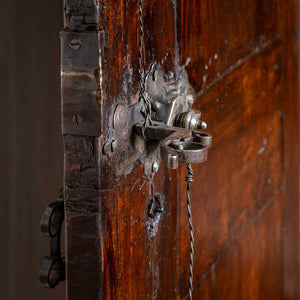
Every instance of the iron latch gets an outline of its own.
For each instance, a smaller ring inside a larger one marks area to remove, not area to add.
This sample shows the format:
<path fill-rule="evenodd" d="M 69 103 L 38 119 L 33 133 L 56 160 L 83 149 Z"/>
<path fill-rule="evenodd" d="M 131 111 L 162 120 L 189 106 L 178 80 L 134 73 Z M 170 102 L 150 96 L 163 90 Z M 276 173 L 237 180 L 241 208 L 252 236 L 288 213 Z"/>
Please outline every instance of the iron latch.
<path fill-rule="evenodd" d="M 190 163 L 201 163 L 207 160 L 207 150 L 211 143 L 211 137 L 209 134 L 199 131 L 195 131 L 172 126 L 168 126 L 162 123 L 157 122 L 153 122 L 152 126 L 148 126 L 144 129 L 143 123 L 135 124 L 134 129 L 137 134 L 142 135 L 143 130 L 146 138 L 151 141 L 160 140 L 160 150 L 161 158 L 165 160 L 169 169 L 176 169 L 179 163 L 185 164 Z"/>
<path fill-rule="evenodd" d="M 179 163 L 200 163 L 206 161 L 207 157 L 207 150 L 211 145 L 212 138 L 210 134 L 202 131 L 207 125 L 201 119 L 201 112 L 192 109 L 194 98 L 194 92 L 188 81 L 187 73 L 184 66 L 180 68 L 180 72 L 176 76 L 173 72 L 165 73 L 159 64 L 153 64 L 145 77 L 145 91 L 147 99 L 151 104 L 151 122 L 145 123 L 146 117 L 145 107 L 141 101 L 128 105 L 122 103 L 118 103 L 114 111 L 112 130 L 108 133 L 109 139 L 104 143 L 103 152 L 109 159 L 113 161 L 112 165 L 115 176 L 118 177 L 131 171 L 134 163 L 138 160 L 143 164 L 145 176 L 153 176 L 159 168 L 161 159 L 166 160 L 168 168 L 176 169 Z"/>

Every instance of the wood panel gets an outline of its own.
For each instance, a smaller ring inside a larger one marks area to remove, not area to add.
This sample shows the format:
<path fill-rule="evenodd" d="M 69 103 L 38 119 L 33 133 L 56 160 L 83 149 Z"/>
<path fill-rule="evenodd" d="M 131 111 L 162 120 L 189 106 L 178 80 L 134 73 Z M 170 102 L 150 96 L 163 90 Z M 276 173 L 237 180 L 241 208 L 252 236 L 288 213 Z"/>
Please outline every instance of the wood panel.
<path fill-rule="evenodd" d="M 264 205 L 274 200 L 278 195 L 282 185 L 282 172 L 283 166 L 281 146 L 283 142 L 282 135 L 282 116 L 280 104 L 281 91 L 280 86 L 281 72 L 277 66 L 281 60 L 279 44 L 275 43 L 270 45 L 220 81 L 202 96 L 195 106 L 204 111 L 214 137 L 214 144 L 209 154 L 209 160 L 206 164 L 194 166 L 195 176 L 194 190 L 192 190 L 195 233 L 195 262 L 197 266 L 195 270 L 195 278 L 201 279 L 222 253 L 228 247 L 240 236 L 241 232 L 256 215 Z M 180 255 L 182 298 L 187 288 L 187 279 L 186 268 L 188 264 L 189 242 L 185 203 L 182 201 L 180 228 L 187 229 L 180 233 Z M 185 199 L 185 185 L 180 185 L 180 198 Z M 186 171 L 184 167 L 179 177 L 184 178 Z"/>
<path fill-rule="evenodd" d="M 176 241 L 177 229 L 176 214 L 167 215 L 152 229 L 147 226 L 147 209 L 152 197 L 152 190 L 159 192 L 162 200 L 162 204 L 167 211 L 177 211 L 176 190 L 176 174 L 169 180 L 169 172 L 164 165 L 152 183 L 149 178 L 145 178 L 141 166 L 137 164 L 130 175 L 117 179 L 113 175 L 110 161 L 104 155 L 101 159 L 101 223 L 102 265 L 102 294 L 104 299 L 154 299 L 159 297 L 167 299 L 171 299 L 175 297 L 174 283 L 165 278 L 165 270 L 176 274 L 176 251 L 171 254 L 164 249 L 173 249 L 177 247 Z M 111 120 L 114 108 L 117 103 L 131 104 L 137 101 L 138 89 L 138 41 L 137 37 L 138 27 L 137 1 L 118 3 L 114 1 L 102 2 L 102 9 L 100 28 L 103 28 L 103 43 L 101 51 L 103 58 L 103 93 L 102 138 L 105 143 L 111 129 Z M 169 1 L 144 1 L 145 31 L 145 70 L 154 61 L 160 62 L 169 71 L 176 60 L 174 35 L 169 32 L 174 32 L 175 24 L 173 14 L 167 19 L 156 18 L 165 12 L 173 12 L 173 4 Z"/>
<path fill-rule="evenodd" d="M 178 1 L 179 29 L 178 36 L 180 51 L 180 62 L 184 63 L 188 57 L 190 61 L 188 68 L 189 74 L 189 78 L 197 92 L 202 94 L 216 81 L 220 79 L 243 61 L 247 59 L 257 50 L 262 46 L 277 38 L 280 34 L 282 1 L 274 0 L 261 1 L 259 0 L 245 0 L 241 1 L 235 0 L 213 1 L 201 1 L 201 4 L 196 1 Z"/>
<path fill-rule="evenodd" d="M 202 279 L 195 287 L 194 298 L 197 299 L 286 299 L 286 294 L 284 294 L 282 289 L 281 264 L 280 258 L 282 254 L 281 242 L 282 222 L 274 222 L 274 219 L 278 220 L 282 220 L 282 197 L 277 197 L 262 208 L 252 221 L 250 222 L 241 235 L 240 238 L 217 259 Z"/>
<path fill-rule="evenodd" d="M 160 62 L 166 71 L 177 72 L 179 64 L 187 63 L 189 79 L 197 94 L 197 100 L 194 107 L 201 110 L 214 139 L 208 162 L 194 167 L 195 181 L 192 187 L 192 195 L 195 232 L 195 298 L 204 297 L 208 299 L 247 299 L 253 297 L 259 299 L 298 298 L 299 294 L 298 252 L 299 248 L 298 225 L 298 105 L 296 58 L 296 1 L 285 2 L 278 0 L 256 1 L 244 0 L 204 1 L 144 1 L 145 51 L 145 69 L 153 62 Z M 68 246 L 74 259 L 68 259 L 68 299 L 87 297 L 109 299 L 185 299 L 188 290 L 189 242 L 184 179 L 186 172 L 185 165 L 171 173 L 163 163 L 153 181 L 144 177 L 141 165 L 136 163 L 132 171 L 120 178 L 114 178 L 111 160 L 100 151 L 110 135 L 113 112 L 117 103 L 131 104 L 138 100 L 138 1 L 70 1 L 65 3 L 65 29 L 82 31 L 99 30 L 99 71 L 96 76 L 99 83 L 101 136 L 94 138 L 91 148 L 85 136 L 66 136 L 66 154 L 66 171 L 66 187 L 79 187 L 88 193 L 82 193 L 75 189 L 67 195 L 67 215 L 75 207 L 81 218 L 80 225 L 69 220 L 67 230 Z M 149 228 L 147 209 L 153 193 L 161 193 L 164 210 L 154 228 Z M 86 163 L 92 163 L 91 177 L 84 175 Z M 85 240 L 94 245 L 85 248 Z M 84 275 L 80 277 L 79 272 L 83 267 Z M 87 274 L 89 267 L 95 275 Z M 91 221 L 94 231 L 90 233 Z"/>
<path fill-rule="evenodd" d="M 78 116 L 82 119 L 81 112 L 86 111 L 88 115 L 99 106 L 97 88 L 99 84 L 99 64 L 94 64 L 98 58 L 93 55 L 92 67 L 87 58 L 91 53 L 98 53 L 98 48 L 91 50 L 91 45 L 85 40 L 81 40 L 79 35 L 80 43 L 88 43 L 81 48 L 88 53 L 83 60 L 75 50 L 65 59 L 62 53 L 62 61 L 67 72 L 84 74 L 95 70 L 95 76 L 88 74 L 88 78 L 93 77 L 92 85 L 95 86 L 95 94 L 90 88 L 91 83 L 87 80 L 88 90 L 85 90 L 78 79 L 63 78 L 62 93 L 63 120 L 65 120 L 63 127 L 66 128 L 64 139 L 64 152 L 65 174 L 64 181 L 66 240 L 66 283 L 67 299 L 101 299 L 101 259 L 100 236 L 100 193 L 99 189 L 100 173 L 100 166 L 99 159 L 101 151 L 99 138 L 97 134 L 101 128 L 92 128 L 88 125 L 83 133 L 79 125 L 76 131 L 70 131 L 71 126 L 67 123 L 74 118 L 65 118 L 68 114 L 66 102 L 73 110 L 74 116 L 77 116 L 75 108 L 79 107 Z M 98 27 L 98 10 L 97 1 L 91 1 L 65 0 L 64 5 L 64 29 L 68 31 L 85 32 L 92 40 L 92 34 Z M 72 107 L 74 91 L 70 92 L 74 87 L 78 89 L 77 106 Z M 94 124 L 100 124 L 100 115 L 97 111 L 93 116 Z M 90 98 L 89 103 L 93 105 L 92 110 L 86 108 L 85 94 Z M 72 59 L 77 59 L 77 68 L 72 69 Z M 62 37 L 62 51 L 69 46 L 63 44 L 64 40 Z M 70 84 L 69 88 L 64 84 L 64 80 Z M 81 120 L 89 124 L 89 120 Z"/>
<path fill-rule="evenodd" d="M 66 135 L 64 139 L 65 151 L 65 202 L 66 258 L 67 288 L 67 298 L 72 299 L 82 297 L 81 299 L 94 299 L 99 295 L 101 290 L 100 281 L 100 264 L 101 266 L 99 227 L 100 220 L 99 211 L 99 167 L 98 163 L 99 151 L 99 142 L 97 138 L 93 137 L 89 137 Z M 85 284 L 78 284 L 82 282 Z"/>
<path fill-rule="evenodd" d="M 283 116 L 283 134 L 284 138 L 283 149 L 283 158 L 284 162 L 283 175 L 283 191 L 284 195 L 283 200 L 283 209 L 284 213 L 283 218 L 282 238 L 283 258 L 282 256 L 283 264 L 283 296 L 287 299 L 300 298 L 299 283 L 299 228 L 295 226 L 299 223 L 299 101 L 298 70 L 297 59 L 299 52 L 297 45 L 297 33 L 299 33 L 298 20 L 299 2 L 295 1 L 291 5 L 283 7 L 283 19 L 281 31 L 283 38 L 283 43 L 282 56 L 283 60 L 282 67 L 283 71 L 282 80 L 282 95 L 281 99 Z"/>

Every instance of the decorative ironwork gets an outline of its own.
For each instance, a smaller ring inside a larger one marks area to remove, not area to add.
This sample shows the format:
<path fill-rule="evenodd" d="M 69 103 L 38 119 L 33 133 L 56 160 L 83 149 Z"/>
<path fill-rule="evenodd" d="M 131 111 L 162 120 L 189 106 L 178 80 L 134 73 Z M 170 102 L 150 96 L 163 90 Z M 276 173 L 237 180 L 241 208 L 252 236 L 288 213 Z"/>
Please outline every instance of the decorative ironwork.
<path fill-rule="evenodd" d="M 61 251 L 60 241 L 61 237 L 61 229 L 64 218 L 64 201 L 63 196 L 61 192 L 57 200 L 46 207 L 42 216 L 41 221 L 41 232 L 46 236 L 50 238 L 50 256 L 46 256 L 43 261 L 40 268 L 39 278 L 41 283 L 43 287 L 48 287 L 53 288 L 61 281 L 65 281 L 65 265 L 64 256 L 62 256 Z"/>
<path fill-rule="evenodd" d="M 201 120 L 201 113 L 191 108 L 194 101 L 194 92 L 188 81 L 187 73 L 184 67 L 181 67 L 180 72 L 175 80 L 173 72 L 165 73 L 159 64 L 153 64 L 150 68 L 145 77 L 145 91 L 151 103 L 151 124 L 145 124 L 145 107 L 142 101 L 129 105 L 122 103 L 117 104 L 114 111 L 112 129 L 108 136 L 110 137 L 104 144 L 103 149 L 103 153 L 112 161 L 111 165 L 116 178 L 130 172 L 135 162 L 138 161 L 143 164 L 145 176 L 153 177 L 160 165 L 161 159 L 165 159 L 169 168 L 176 169 L 179 163 L 197 163 L 204 162 L 207 158 L 207 150 L 211 144 L 211 136 L 207 133 L 198 130 L 206 127 L 206 123 Z M 153 169 L 153 163 L 157 165 Z"/>

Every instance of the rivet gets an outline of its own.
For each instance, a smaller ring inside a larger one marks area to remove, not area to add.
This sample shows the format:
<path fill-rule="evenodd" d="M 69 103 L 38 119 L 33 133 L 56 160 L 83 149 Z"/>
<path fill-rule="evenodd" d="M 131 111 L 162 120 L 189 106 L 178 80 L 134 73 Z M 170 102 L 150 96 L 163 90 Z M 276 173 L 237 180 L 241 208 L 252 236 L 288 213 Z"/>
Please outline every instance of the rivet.
<path fill-rule="evenodd" d="M 154 101 L 151 106 L 152 111 L 157 112 L 159 112 L 161 110 L 161 106 L 162 106 L 160 102 L 158 101 Z"/>
<path fill-rule="evenodd" d="M 201 121 L 200 126 L 201 129 L 206 129 L 207 127 L 207 123 L 203 121 Z"/>
<path fill-rule="evenodd" d="M 152 165 L 152 172 L 155 173 L 158 171 L 159 167 L 159 166 L 158 162 L 154 161 Z"/>
<path fill-rule="evenodd" d="M 70 41 L 69 45 L 71 49 L 75 50 L 74 51 L 78 50 L 81 46 L 81 41 L 77 39 L 72 39 L 74 40 Z"/>

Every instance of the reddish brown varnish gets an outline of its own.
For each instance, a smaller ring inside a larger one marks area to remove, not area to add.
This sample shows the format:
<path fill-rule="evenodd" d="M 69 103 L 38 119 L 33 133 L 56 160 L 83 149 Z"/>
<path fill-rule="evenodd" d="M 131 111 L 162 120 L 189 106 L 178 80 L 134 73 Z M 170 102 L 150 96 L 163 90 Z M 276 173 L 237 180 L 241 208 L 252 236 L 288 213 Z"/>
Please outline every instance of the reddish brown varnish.
<path fill-rule="evenodd" d="M 213 143 L 207 163 L 194 166 L 195 181 L 192 186 L 192 206 L 195 234 L 194 299 L 299 299 L 298 173 L 299 151 L 297 68 L 297 1 L 270 0 L 184 1 L 144 0 L 144 15 L 146 68 L 153 62 L 160 62 L 167 72 L 190 59 L 188 67 L 189 79 L 197 94 L 195 108 L 200 109 L 213 137 Z M 187 167 L 182 166 L 176 171 L 169 171 L 163 163 L 154 179 L 154 190 L 164 198 L 164 207 L 155 236 L 149 239 L 146 222 L 150 183 L 143 175 L 142 167 L 138 164 L 130 174 L 116 180 L 111 172 L 110 162 L 101 150 L 111 124 L 111 115 L 117 102 L 131 103 L 138 93 L 138 18 L 137 1 L 100 0 L 98 6 L 92 1 L 67 0 L 65 4 L 65 30 L 82 31 L 99 30 L 101 34 L 100 53 L 103 77 L 100 122 L 100 137 L 65 135 L 65 170 L 67 258 L 67 299 L 133 299 L 186 299 L 188 290 L 189 240 L 184 179 Z"/>

